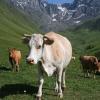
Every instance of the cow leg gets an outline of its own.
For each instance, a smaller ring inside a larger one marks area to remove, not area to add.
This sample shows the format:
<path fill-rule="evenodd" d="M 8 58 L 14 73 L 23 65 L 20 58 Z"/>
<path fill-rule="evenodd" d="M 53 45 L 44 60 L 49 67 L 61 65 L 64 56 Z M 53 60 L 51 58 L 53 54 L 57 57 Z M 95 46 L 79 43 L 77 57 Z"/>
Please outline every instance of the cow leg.
<path fill-rule="evenodd" d="M 13 60 L 11 64 L 12 69 L 11 69 L 13 73 L 15 70 L 15 65 Z"/>
<path fill-rule="evenodd" d="M 95 78 L 95 73 L 94 73 L 93 77 L 95 80 L 96 76 Z"/>
<path fill-rule="evenodd" d="M 65 70 L 63 70 L 62 75 L 62 89 L 63 91 L 66 87 L 65 80 Z"/>
<path fill-rule="evenodd" d="M 87 76 L 87 70 L 84 69 L 83 71 L 85 79 Z"/>
<path fill-rule="evenodd" d="M 19 63 L 18 59 L 15 59 L 15 71 L 19 72 Z"/>
<path fill-rule="evenodd" d="M 95 80 L 96 76 L 95 78 L 96 71 L 93 71 L 93 77 Z"/>
<path fill-rule="evenodd" d="M 63 70 L 64 69 L 60 68 L 58 70 L 57 76 L 58 74 L 57 78 L 58 86 L 58 96 L 61 98 L 63 98 L 63 95 L 61 86 L 62 74 Z"/>
<path fill-rule="evenodd" d="M 87 70 L 87 76 L 90 77 L 90 73 L 89 72 L 91 71 Z"/>
<path fill-rule="evenodd" d="M 19 72 L 19 64 L 16 64 L 16 71 Z"/>
<path fill-rule="evenodd" d="M 12 69 L 13 73 L 14 71 L 14 63 L 12 59 L 10 58 L 9 57 L 9 61 L 11 65 Z"/>
<path fill-rule="evenodd" d="M 41 76 L 39 80 L 39 87 L 37 95 L 36 95 L 38 100 L 41 100 L 42 94 L 42 88 L 44 80 L 42 76 Z"/>
<path fill-rule="evenodd" d="M 42 94 L 42 88 L 44 81 L 43 76 L 43 72 L 40 66 L 38 67 L 39 77 L 39 86 L 37 95 L 36 95 L 38 100 L 41 100 Z"/>
<path fill-rule="evenodd" d="M 55 88 L 55 92 L 58 92 L 58 83 L 56 78 Z"/>

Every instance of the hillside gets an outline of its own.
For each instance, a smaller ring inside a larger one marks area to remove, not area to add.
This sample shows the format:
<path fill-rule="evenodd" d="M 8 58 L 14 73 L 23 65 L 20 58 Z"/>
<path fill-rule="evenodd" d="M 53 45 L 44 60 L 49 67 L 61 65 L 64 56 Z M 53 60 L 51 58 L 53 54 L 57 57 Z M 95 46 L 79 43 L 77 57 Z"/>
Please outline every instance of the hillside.
<path fill-rule="evenodd" d="M 3 55 L 1 55 L 4 52 L 7 52 L 7 48 L 10 47 L 19 47 L 17 48 L 24 50 L 20 47 L 22 47 L 21 36 L 25 33 L 30 33 L 28 34 L 35 32 L 39 31 L 38 30 L 38 27 L 29 20 L 24 14 L 23 12 L 23 14 L 14 8 L 8 5 L 8 3 L 6 3 L 6 0 L 0 0 L 0 57 L 1 56 L 3 57 Z"/>
<path fill-rule="evenodd" d="M 31 66 L 27 64 L 26 63 L 25 58 L 27 54 L 28 50 L 28 49 L 22 42 L 21 38 L 24 33 L 28 33 L 30 34 L 34 32 L 38 32 L 40 31 L 36 23 L 32 23 L 30 19 L 28 19 L 24 13 L 10 6 L 6 2 L 6 0 L 0 0 L 0 100 L 35 100 L 35 96 L 37 89 L 37 66 L 35 65 Z M 66 84 L 67 86 L 64 92 L 64 99 L 62 100 L 99 100 L 100 96 L 100 75 L 96 75 L 95 81 L 92 77 L 88 78 L 84 78 L 83 75 L 82 70 L 80 67 L 79 56 L 84 54 L 88 54 L 95 55 L 100 58 L 100 19 L 96 19 L 91 21 L 88 21 L 74 29 L 70 29 L 65 31 L 59 32 L 61 34 L 67 37 L 68 37 L 72 44 L 73 48 L 73 55 L 77 57 L 76 58 L 75 61 L 71 61 L 71 62 L 66 71 Z M 20 70 L 17 74 L 17 72 L 12 72 L 11 69 L 11 65 L 9 64 L 8 57 L 8 48 L 11 47 L 15 47 L 21 50 L 22 54 L 22 58 L 20 66 Z M 43 99 L 48 100 L 59 100 L 56 93 L 54 91 L 54 83 L 55 77 L 51 77 L 49 78 L 45 77 L 45 80 L 43 88 Z M 26 91 L 26 92 L 23 91 L 27 90 Z"/>
<path fill-rule="evenodd" d="M 35 32 L 39 32 L 38 26 L 34 23 L 32 23 L 30 19 L 28 19 L 24 13 L 12 7 L 6 2 L 8 0 L 0 0 L 0 100 L 22 100 L 23 96 L 19 95 L 14 95 L 12 94 L 17 94 L 16 91 L 17 90 L 25 87 L 30 89 L 28 90 L 31 91 L 30 88 L 34 88 L 30 86 L 32 85 L 27 85 L 27 83 L 31 83 L 33 78 L 35 81 L 35 78 L 33 74 L 35 74 L 35 70 L 30 67 L 28 67 L 25 61 L 25 57 L 27 54 L 26 50 L 27 51 L 28 50 L 26 46 L 24 45 L 23 44 L 21 39 L 23 35 L 23 34 L 27 33 L 30 34 Z M 19 73 L 15 73 L 11 72 L 11 66 L 8 59 L 8 48 L 13 48 L 13 47 L 18 49 L 21 50 L 22 54 L 22 58 L 20 68 L 21 71 Z M 24 95 L 24 97 L 27 99 L 25 100 L 30 100 L 31 96 L 28 96 Z M 30 75 L 32 76 L 34 77 L 30 77 Z M 12 90 L 13 92 L 13 93 L 11 92 Z M 7 86 L 9 87 L 6 87 Z"/>
<path fill-rule="evenodd" d="M 82 51 L 83 54 L 90 55 L 94 55 L 98 57 L 99 59 L 100 57 L 100 18 L 95 18 L 95 19 L 84 22 L 83 24 L 75 28 L 72 32 L 77 39 L 78 42 L 76 43 L 78 43 L 77 46 L 79 49 L 81 54 Z"/>

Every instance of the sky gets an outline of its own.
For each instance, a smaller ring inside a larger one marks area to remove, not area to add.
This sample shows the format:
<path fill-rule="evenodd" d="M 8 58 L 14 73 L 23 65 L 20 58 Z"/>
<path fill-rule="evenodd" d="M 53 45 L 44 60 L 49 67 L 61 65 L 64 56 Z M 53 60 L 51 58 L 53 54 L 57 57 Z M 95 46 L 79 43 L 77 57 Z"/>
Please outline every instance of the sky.
<path fill-rule="evenodd" d="M 63 3 L 71 3 L 75 0 L 48 0 L 49 3 L 53 3 L 55 4 L 58 3 L 56 4 Z"/>

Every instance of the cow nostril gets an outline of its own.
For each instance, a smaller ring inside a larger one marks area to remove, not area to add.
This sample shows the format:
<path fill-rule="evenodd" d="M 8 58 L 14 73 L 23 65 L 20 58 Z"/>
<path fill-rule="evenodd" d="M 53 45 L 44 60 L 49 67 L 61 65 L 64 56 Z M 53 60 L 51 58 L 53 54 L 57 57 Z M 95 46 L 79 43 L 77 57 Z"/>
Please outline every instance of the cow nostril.
<path fill-rule="evenodd" d="M 34 60 L 31 60 L 31 62 L 34 62 Z"/>
<path fill-rule="evenodd" d="M 34 64 L 34 60 L 31 59 L 27 59 L 27 62 L 30 64 Z"/>

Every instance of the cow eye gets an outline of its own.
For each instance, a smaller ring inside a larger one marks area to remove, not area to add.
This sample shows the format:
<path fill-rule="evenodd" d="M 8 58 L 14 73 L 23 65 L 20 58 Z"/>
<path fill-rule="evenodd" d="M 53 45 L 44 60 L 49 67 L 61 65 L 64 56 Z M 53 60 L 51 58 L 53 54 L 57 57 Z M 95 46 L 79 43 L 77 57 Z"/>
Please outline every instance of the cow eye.
<path fill-rule="evenodd" d="M 36 48 L 39 49 L 41 48 L 41 45 L 40 45 Z"/>

